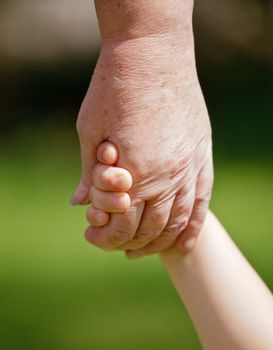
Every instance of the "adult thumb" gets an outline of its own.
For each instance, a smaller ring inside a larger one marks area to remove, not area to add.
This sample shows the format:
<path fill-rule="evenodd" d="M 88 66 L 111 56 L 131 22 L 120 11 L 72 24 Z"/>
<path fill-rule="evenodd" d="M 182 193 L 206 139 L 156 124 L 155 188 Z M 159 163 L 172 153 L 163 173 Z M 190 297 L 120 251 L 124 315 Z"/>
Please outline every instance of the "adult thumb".
<path fill-rule="evenodd" d="M 89 196 L 89 191 L 92 185 L 92 173 L 93 169 L 97 162 L 96 154 L 97 150 L 95 145 L 89 145 L 89 146 L 85 148 L 82 144 L 81 147 L 82 171 L 81 179 L 70 201 L 71 204 L 75 206 L 78 205 L 85 205 L 90 203 Z"/>
<path fill-rule="evenodd" d="M 89 191 L 92 185 L 92 172 L 97 162 L 101 163 L 105 165 L 113 165 L 117 162 L 118 156 L 118 151 L 114 144 L 105 141 L 97 147 L 87 149 L 86 153 L 82 148 L 82 176 L 80 181 L 71 199 L 71 205 L 84 205 L 90 203 L 89 196 Z"/>

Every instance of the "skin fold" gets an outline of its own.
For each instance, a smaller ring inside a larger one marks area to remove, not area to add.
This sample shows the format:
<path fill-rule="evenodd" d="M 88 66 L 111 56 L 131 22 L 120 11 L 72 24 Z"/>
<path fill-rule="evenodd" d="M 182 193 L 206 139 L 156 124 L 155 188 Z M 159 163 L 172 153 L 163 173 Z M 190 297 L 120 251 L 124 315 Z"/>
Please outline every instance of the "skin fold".
<path fill-rule="evenodd" d="M 96 5 L 102 36 L 102 44 L 100 56 L 90 85 L 80 111 L 77 124 L 81 147 L 83 169 L 81 180 L 72 200 L 73 204 L 86 204 L 93 200 L 95 191 L 92 180 L 92 173 L 97 162 L 96 151 L 99 145 L 105 141 L 109 141 L 117 147 L 119 157 L 114 166 L 126 169 L 133 175 L 133 185 L 128 192 L 131 200 L 130 208 L 124 213 L 120 212 L 122 205 L 109 208 L 112 213 L 111 219 L 107 225 L 90 229 L 88 237 L 93 244 L 104 249 L 139 250 L 145 248 L 146 255 L 157 252 L 170 246 L 177 240 L 181 250 L 191 249 L 204 221 L 210 198 L 213 179 L 211 127 L 204 99 L 200 88 L 196 71 L 192 27 L 192 1 L 152 1 L 147 4 L 143 1 L 97 1 Z M 130 202 L 126 195 L 123 209 Z"/>

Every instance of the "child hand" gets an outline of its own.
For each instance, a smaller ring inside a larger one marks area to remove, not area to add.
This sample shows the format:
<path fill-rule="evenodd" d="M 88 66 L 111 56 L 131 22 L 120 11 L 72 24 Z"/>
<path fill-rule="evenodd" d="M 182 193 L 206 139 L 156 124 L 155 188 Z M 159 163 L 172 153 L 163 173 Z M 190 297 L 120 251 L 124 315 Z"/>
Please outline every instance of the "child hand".
<path fill-rule="evenodd" d="M 125 169 L 116 167 L 113 165 L 117 162 L 118 156 L 118 151 L 112 143 L 108 142 L 105 142 L 99 146 L 97 152 L 97 158 L 98 162 L 93 171 L 93 185 L 90 191 L 89 198 L 93 206 L 87 210 L 86 216 L 89 223 L 95 227 L 99 227 L 107 225 L 110 220 L 110 213 L 123 213 L 127 211 L 131 204 L 131 199 L 127 192 L 129 191 L 132 186 L 132 175 Z"/>

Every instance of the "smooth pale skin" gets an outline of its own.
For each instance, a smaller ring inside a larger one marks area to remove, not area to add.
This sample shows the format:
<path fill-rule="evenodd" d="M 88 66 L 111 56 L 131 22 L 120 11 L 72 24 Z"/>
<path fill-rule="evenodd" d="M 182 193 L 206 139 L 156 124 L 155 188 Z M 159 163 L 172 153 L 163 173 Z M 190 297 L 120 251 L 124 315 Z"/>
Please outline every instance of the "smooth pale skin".
<path fill-rule="evenodd" d="M 77 123 L 82 155 L 82 176 L 72 200 L 72 204 L 86 204 L 100 195 L 93 188 L 92 175 L 97 162 L 96 151 L 99 145 L 106 140 L 111 142 L 118 148 L 119 158 L 115 166 L 128 170 L 133 176 L 133 186 L 129 191 L 131 206 L 124 214 L 119 211 L 130 203 L 128 196 L 116 199 L 122 199 L 116 212 L 112 214 L 108 226 L 93 227 L 88 239 L 95 245 L 105 249 L 137 250 L 146 247 L 148 253 L 154 253 L 171 246 L 183 231 L 179 244 L 180 249 L 185 250 L 192 248 L 193 244 L 187 245 L 188 241 L 194 242 L 202 227 L 210 199 L 213 177 L 210 122 L 196 72 L 192 26 L 193 0 L 121 0 L 95 1 L 102 37 L 102 45 L 99 59 L 89 88 L 81 108 Z M 110 201 L 107 209 L 115 209 L 116 205 Z M 101 197 L 100 204 L 106 199 Z"/>
<path fill-rule="evenodd" d="M 212 213 L 208 213 L 205 224 L 195 247 L 191 253 L 184 255 L 175 247 L 160 254 L 161 260 L 187 309 L 191 317 L 204 349 L 211 350 L 273 350 L 273 298 L 270 291 L 232 241 L 224 229 Z"/>
<path fill-rule="evenodd" d="M 118 161 L 118 152 L 115 146 L 109 142 L 105 142 L 97 149 L 97 158 L 98 162 L 95 167 L 92 176 L 93 185 L 90 190 L 90 198 L 92 205 L 87 211 L 86 216 L 91 225 L 97 227 L 104 226 L 110 222 L 110 213 L 125 213 L 130 207 L 131 203 L 130 196 L 126 193 L 132 188 L 132 176 L 127 170 L 112 166 Z M 122 205 L 118 206 L 116 202 L 117 197 L 123 199 Z"/>

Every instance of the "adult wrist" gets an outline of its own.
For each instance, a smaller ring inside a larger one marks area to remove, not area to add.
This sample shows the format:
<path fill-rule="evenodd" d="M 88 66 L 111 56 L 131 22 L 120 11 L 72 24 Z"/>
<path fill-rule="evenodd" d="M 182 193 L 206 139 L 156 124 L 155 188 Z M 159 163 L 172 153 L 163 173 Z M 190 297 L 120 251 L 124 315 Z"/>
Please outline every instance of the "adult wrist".
<path fill-rule="evenodd" d="M 100 56 L 97 64 L 95 77 L 93 77 L 93 83 L 99 83 L 107 76 L 108 81 L 113 83 L 115 88 L 119 90 L 120 92 L 126 90 L 127 97 L 132 91 L 134 97 L 137 91 L 146 92 L 150 90 L 155 91 L 168 89 L 169 94 L 172 90 L 176 98 L 180 91 L 187 89 L 189 94 L 199 94 L 199 87 L 196 69 L 194 47 L 191 43 L 185 44 L 181 38 L 180 42 L 176 37 L 173 41 L 171 37 L 165 35 L 158 38 L 140 38 L 132 40 L 116 41 L 109 40 L 102 45 Z M 164 99 L 160 102 L 164 104 Z M 155 92 L 152 96 L 156 96 Z"/>
<path fill-rule="evenodd" d="M 192 33 L 192 20 L 193 0 L 166 0 L 163 2 L 156 0 L 151 0 L 147 1 L 141 0 L 136 0 L 132 1 L 126 0 L 108 0 L 110 1 L 95 0 L 96 10 L 101 32 L 102 40 L 125 40 L 147 36 L 158 36 L 166 34 L 177 34 L 187 36 Z"/>

